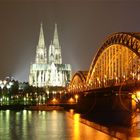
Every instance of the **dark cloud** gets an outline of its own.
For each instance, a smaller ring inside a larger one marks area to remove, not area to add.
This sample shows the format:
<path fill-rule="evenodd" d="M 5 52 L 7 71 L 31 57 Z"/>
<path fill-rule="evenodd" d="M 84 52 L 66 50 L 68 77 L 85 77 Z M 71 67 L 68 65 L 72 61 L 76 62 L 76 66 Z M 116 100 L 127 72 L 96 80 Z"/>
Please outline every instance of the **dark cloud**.
<path fill-rule="evenodd" d="M 60 42 L 62 49 L 62 55 L 64 63 L 70 63 L 74 72 L 78 70 L 88 70 L 92 60 L 96 52 L 103 42 L 107 36 L 115 32 L 126 31 L 140 32 L 140 20 L 139 16 L 140 10 L 140 1 L 134 0 L 117 0 L 113 1 L 109 0 L 81 0 L 83 1 L 78 0 L 74 1 L 68 0 L 62 0 L 58 1 L 54 0 L 17 0 L 0 0 L 0 78 L 4 78 L 4 77 L 9 75 L 14 76 L 19 80 L 28 80 L 29 67 L 31 62 L 34 62 L 35 56 L 35 51 L 38 40 L 39 30 L 41 20 L 43 23 L 45 36 L 45 40 L 48 47 L 53 36 L 54 23 L 58 23 L 58 29 Z"/>

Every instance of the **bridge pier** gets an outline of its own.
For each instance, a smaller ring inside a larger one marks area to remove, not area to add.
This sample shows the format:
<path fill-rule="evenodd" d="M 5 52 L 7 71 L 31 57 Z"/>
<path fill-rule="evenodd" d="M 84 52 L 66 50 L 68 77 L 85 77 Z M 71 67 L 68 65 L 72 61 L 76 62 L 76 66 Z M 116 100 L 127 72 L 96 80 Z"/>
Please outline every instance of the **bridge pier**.
<path fill-rule="evenodd" d="M 126 126 L 130 126 L 131 124 L 131 115 L 132 115 L 130 111 L 125 109 L 120 102 L 119 96 L 110 90 L 111 91 L 104 92 L 106 91 L 100 92 L 91 92 L 89 93 L 85 96 L 79 96 L 79 98 L 78 102 L 76 106 L 76 111 L 80 113 L 82 117 L 85 117 L 99 123 L 110 124 Z M 128 106 L 131 106 L 131 101 L 127 99 L 127 100 L 123 102 Z"/>

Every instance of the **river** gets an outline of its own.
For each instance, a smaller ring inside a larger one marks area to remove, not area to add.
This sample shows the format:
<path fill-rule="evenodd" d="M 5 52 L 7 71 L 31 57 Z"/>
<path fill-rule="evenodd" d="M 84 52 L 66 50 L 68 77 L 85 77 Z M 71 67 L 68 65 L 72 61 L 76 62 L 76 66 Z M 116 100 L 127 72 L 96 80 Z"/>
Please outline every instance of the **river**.
<path fill-rule="evenodd" d="M 78 114 L 70 115 L 70 113 L 63 111 L 33 111 L 25 110 L 19 111 L 1 110 L 0 113 L 0 140 L 117 140 L 117 138 L 113 137 L 112 137 L 106 133 L 104 133 L 95 129 L 84 124 L 79 121 L 80 117 L 80 115 Z M 136 139 L 134 138 L 129 138 L 132 139 Z"/>

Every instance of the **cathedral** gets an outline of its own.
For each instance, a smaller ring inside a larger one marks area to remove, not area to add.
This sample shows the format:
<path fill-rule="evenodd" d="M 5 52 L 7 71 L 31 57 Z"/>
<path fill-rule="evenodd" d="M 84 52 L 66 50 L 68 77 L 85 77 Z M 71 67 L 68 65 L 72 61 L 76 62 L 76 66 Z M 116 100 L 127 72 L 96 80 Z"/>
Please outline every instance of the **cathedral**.
<path fill-rule="evenodd" d="M 61 47 L 59 43 L 59 41 L 57 29 L 57 25 L 55 24 L 54 32 L 54 36 L 49 46 L 48 51 L 45 43 L 45 42 L 43 30 L 43 26 L 41 23 L 39 38 L 38 44 L 36 48 L 36 52 L 35 63 L 34 63 L 30 65 L 29 80 L 29 84 L 33 86 L 40 87 L 60 87 L 64 87 L 68 85 L 71 79 L 71 65 L 69 64 L 63 64 L 62 62 Z"/>

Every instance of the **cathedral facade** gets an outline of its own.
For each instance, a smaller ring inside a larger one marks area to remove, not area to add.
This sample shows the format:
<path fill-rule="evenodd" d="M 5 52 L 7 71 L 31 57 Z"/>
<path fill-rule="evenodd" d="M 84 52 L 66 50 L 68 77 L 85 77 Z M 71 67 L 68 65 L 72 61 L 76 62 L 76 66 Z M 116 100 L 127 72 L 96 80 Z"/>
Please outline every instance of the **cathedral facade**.
<path fill-rule="evenodd" d="M 29 84 L 33 86 L 40 87 L 56 87 L 54 86 L 61 87 L 65 87 L 70 82 L 71 78 L 71 72 L 72 74 L 71 65 L 69 64 L 63 64 L 62 62 L 61 47 L 59 43 L 59 41 L 57 29 L 57 25 L 55 23 L 55 27 L 53 40 L 52 40 L 50 45 L 47 52 L 47 46 L 46 48 L 45 42 L 43 30 L 43 26 L 41 23 L 39 39 L 38 44 L 36 48 L 36 52 L 35 63 L 34 63 L 30 65 L 29 80 Z"/>

